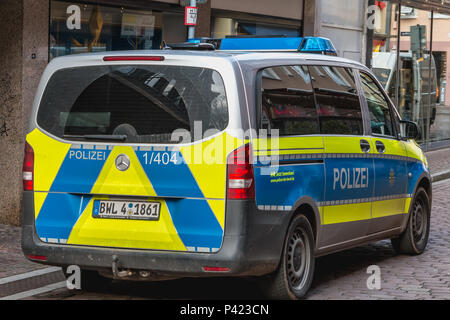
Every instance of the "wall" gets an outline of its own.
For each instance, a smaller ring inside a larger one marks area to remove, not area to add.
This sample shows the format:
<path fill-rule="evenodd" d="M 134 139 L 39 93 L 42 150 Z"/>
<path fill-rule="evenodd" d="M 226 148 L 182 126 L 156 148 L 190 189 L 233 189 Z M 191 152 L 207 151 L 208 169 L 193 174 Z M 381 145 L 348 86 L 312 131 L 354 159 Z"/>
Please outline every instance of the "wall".
<path fill-rule="evenodd" d="M 283 0 L 282 2 L 270 0 L 245 0 L 247 1 L 239 0 L 209 0 L 211 3 L 211 8 L 241 12 L 258 14 L 284 18 L 301 20 L 303 17 L 303 0 Z"/>
<path fill-rule="evenodd" d="M 37 1 L 31 0 L 1 0 L 0 6 L 0 64 L 0 110 L 0 223 L 5 223 L 18 225 L 20 221 L 22 186 L 22 164 L 24 145 L 24 135 L 28 125 L 28 121 L 35 90 L 41 74 L 47 63 L 48 37 L 48 0 Z"/>
<path fill-rule="evenodd" d="M 21 158 L 23 154 L 22 142 L 23 138 L 22 103 L 22 37 L 23 7 L 21 1 L 13 0 L 2 0 L 0 3 L 0 42 L 0 74 L 0 223 L 19 223 L 18 214 L 20 210 L 20 197 L 19 193 L 20 183 L 20 174 L 21 168 L 18 167 L 16 159 Z"/>
<path fill-rule="evenodd" d="M 304 27 L 304 36 L 321 36 L 331 39 L 337 50 L 339 56 L 365 63 L 366 34 L 365 17 L 365 12 L 367 4 L 367 0 L 342 0 L 338 1 L 332 0 L 306 0 L 305 4 Z"/>
<path fill-rule="evenodd" d="M 355 0 L 342 0 L 338 1 L 330 0 L 321 0 L 321 20 L 320 35 L 331 39 L 339 53 L 339 56 L 365 63 L 365 33 L 366 35 L 364 16 L 367 1 Z"/>

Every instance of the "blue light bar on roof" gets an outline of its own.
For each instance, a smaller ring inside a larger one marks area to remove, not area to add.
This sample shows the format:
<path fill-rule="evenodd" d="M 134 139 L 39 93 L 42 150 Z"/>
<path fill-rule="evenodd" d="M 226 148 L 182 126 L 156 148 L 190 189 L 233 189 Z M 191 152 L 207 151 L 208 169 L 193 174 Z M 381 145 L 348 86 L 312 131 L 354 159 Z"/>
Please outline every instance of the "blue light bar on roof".
<path fill-rule="evenodd" d="M 304 40 L 301 45 L 300 50 L 301 52 L 305 52 L 318 53 L 318 52 L 326 54 L 336 54 L 337 52 L 333 44 L 329 39 L 320 37 L 305 37 Z"/>
<path fill-rule="evenodd" d="M 265 38 L 261 37 L 253 38 L 249 37 L 239 38 L 226 38 L 222 39 L 221 43 L 220 50 L 266 50 L 281 50 L 288 51 L 286 50 L 298 51 L 303 38 L 297 37 L 271 37 Z"/>
<path fill-rule="evenodd" d="M 266 37 L 268 38 L 262 37 L 234 37 L 230 38 L 225 38 L 221 40 L 220 50 L 225 50 L 232 51 L 236 50 L 243 51 L 290 51 L 314 53 L 327 54 L 336 54 L 336 50 L 330 39 L 319 37 Z"/>
<path fill-rule="evenodd" d="M 316 53 L 321 54 L 336 55 L 337 52 L 333 44 L 329 39 L 321 37 L 271 37 L 257 36 L 253 37 L 249 36 L 243 37 L 232 37 L 220 39 L 206 38 L 196 38 L 188 40 L 188 42 L 197 44 L 202 43 L 212 43 L 218 50 L 235 51 L 277 51 L 281 52 L 286 51 L 291 51 L 309 53 Z"/>
<path fill-rule="evenodd" d="M 200 38 L 191 38 L 193 39 L 188 39 L 187 42 L 197 44 L 202 42 L 202 39 Z"/>

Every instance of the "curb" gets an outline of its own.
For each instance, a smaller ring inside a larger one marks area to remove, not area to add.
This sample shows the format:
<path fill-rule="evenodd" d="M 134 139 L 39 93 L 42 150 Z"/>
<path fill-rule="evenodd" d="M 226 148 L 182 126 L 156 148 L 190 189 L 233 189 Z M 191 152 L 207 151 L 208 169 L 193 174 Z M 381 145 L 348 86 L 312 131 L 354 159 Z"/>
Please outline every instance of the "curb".
<path fill-rule="evenodd" d="M 40 269 L 33 271 L 8 277 L 0 279 L 0 300 L 8 299 L 24 292 L 28 292 L 29 290 L 33 290 L 56 283 L 63 281 L 65 281 L 65 277 L 61 270 L 61 268 L 57 267 L 49 267 L 44 269 Z"/>
<path fill-rule="evenodd" d="M 432 174 L 432 183 L 444 180 L 450 178 L 450 170 L 446 170 L 448 171 L 443 171 Z"/>

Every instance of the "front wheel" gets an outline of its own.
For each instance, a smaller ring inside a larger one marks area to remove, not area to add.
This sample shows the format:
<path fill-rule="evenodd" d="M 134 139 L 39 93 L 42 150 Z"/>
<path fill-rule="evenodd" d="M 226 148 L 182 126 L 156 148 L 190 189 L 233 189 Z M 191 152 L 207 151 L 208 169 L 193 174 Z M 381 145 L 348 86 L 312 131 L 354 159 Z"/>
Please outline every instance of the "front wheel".
<path fill-rule="evenodd" d="M 413 201 L 413 202 L 406 230 L 397 238 L 391 239 L 392 244 L 394 249 L 397 253 L 404 254 L 416 255 L 420 254 L 424 251 L 428 241 L 430 224 L 430 207 L 428 195 L 423 188 L 419 188 Z"/>
<path fill-rule="evenodd" d="M 315 249 L 313 232 L 310 224 L 306 217 L 302 215 L 296 215 L 293 219 L 289 227 L 286 237 L 280 264 L 276 272 L 263 281 L 262 286 L 268 298 L 285 300 L 290 299 L 300 299 L 304 297 L 311 285 L 313 278 L 315 264 L 314 247 Z"/>

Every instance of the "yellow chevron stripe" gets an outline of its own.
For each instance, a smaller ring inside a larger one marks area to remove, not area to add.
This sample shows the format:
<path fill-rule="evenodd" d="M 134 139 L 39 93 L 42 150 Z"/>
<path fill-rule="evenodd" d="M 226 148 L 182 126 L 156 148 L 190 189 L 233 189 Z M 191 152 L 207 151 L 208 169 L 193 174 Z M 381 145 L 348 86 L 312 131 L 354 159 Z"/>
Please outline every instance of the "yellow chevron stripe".
<path fill-rule="evenodd" d="M 191 145 L 180 148 L 183 157 L 188 164 L 190 170 L 205 198 L 210 199 L 224 199 L 222 200 L 208 200 L 208 203 L 221 227 L 224 229 L 225 217 L 226 178 L 226 163 L 228 154 L 243 145 L 245 142 L 226 133 L 223 133 L 215 138 Z"/>
<path fill-rule="evenodd" d="M 26 140 L 30 144 L 34 151 L 34 169 L 35 174 L 34 179 L 34 190 L 48 192 L 50 188 L 71 146 L 70 144 L 66 144 L 58 141 L 57 140 L 46 135 L 37 129 L 35 129 L 27 135 Z"/>
<path fill-rule="evenodd" d="M 37 219 L 43 204 L 50 189 L 52 184 L 55 179 L 71 145 L 60 142 L 55 139 L 48 136 L 36 128 L 26 136 L 26 140 L 34 150 L 34 181 L 35 215 L 35 219 Z M 45 191 L 43 192 L 35 192 L 37 191 Z"/>
<path fill-rule="evenodd" d="M 116 146 L 111 152 L 99 176 L 92 189 L 91 193 L 96 194 L 119 195 L 142 196 L 156 196 L 156 193 L 141 165 L 132 147 L 126 146 Z M 126 154 L 130 159 L 130 166 L 128 170 L 124 171 L 118 170 L 115 165 L 115 159 L 121 154 Z"/>
<path fill-rule="evenodd" d="M 180 251 L 186 251 L 186 248 L 180 239 L 174 226 L 165 202 L 161 201 L 161 207 L 160 220 L 156 221 L 115 219 L 92 218 L 93 204 L 94 200 L 100 199 L 107 200 L 107 197 L 98 198 L 92 199 L 73 228 L 67 243 L 81 245 L 114 247 Z M 147 199 L 149 200 L 156 201 L 156 199 Z"/>
<path fill-rule="evenodd" d="M 35 214 L 35 218 L 36 220 L 38 216 L 43 205 L 48 194 L 47 192 L 34 192 L 34 200 Z"/>
<path fill-rule="evenodd" d="M 225 200 L 207 200 L 208 203 L 211 209 L 214 213 L 218 221 L 222 228 L 223 231 L 225 227 Z"/>
<path fill-rule="evenodd" d="M 228 154 L 244 144 L 244 142 L 225 133 L 215 137 L 215 138 L 191 145 L 180 148 L 180 151 L 205 198 L 224 199 L 226 195 L 226 163 Z"/>

